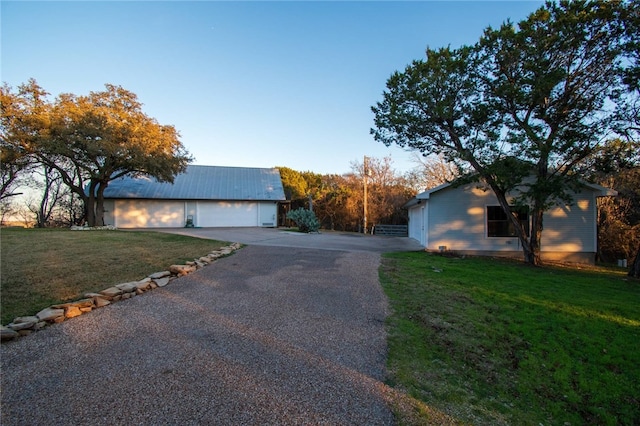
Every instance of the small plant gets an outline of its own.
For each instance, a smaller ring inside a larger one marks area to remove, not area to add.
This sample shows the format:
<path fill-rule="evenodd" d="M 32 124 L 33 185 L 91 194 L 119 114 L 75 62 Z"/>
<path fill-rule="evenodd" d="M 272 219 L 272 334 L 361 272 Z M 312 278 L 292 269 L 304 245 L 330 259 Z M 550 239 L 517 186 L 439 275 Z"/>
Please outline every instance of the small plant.
<path fill-rule="evenodd" d="M 299 209 L 291 211 L 287 213 L 287 218 L 295 222 L 300 232 L 304 232 L 308 233 L 312 232 L 316 232 L 320 229 L 320 224 L 316 216 L 313 211 L 304 209 L 305 208 L 299 208 Z"/>

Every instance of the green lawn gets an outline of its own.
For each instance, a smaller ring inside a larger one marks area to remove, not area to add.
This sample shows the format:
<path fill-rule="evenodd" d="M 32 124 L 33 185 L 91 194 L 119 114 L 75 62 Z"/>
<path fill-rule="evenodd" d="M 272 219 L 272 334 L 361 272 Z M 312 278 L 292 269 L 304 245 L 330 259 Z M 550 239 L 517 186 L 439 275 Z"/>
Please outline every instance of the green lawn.
<path fill-rule="evenodd" d="M 18 316 L 31 315 L 50 305 L 81 298 L 84 293 L 99 291 L 118 283 L 139 280 L 151 273 L 165 270 L 172 264 L 181 263 L 203 256 L 227 243 L 222 242 L 154 232 L 92 231 L 75 231 L 56 229 L 35 229 L 5 228 L 0 231 L 0 280 L 1 323 L 5 325 Z"/>
<path fill-rule="evenodd" d="M 640 281 L 627 278 L 624 272 L 611 269 L 534 268 L 515 262 L 478 258 L 453 258 L 420 252 L 387 254 L 379 273 L 393 312 L 389 319 L 389 383 L 408 392 L 411 396 L 466 423 L 477 424 L 569 425 L 594 424 L 623 425 L 640 424 Z"/>

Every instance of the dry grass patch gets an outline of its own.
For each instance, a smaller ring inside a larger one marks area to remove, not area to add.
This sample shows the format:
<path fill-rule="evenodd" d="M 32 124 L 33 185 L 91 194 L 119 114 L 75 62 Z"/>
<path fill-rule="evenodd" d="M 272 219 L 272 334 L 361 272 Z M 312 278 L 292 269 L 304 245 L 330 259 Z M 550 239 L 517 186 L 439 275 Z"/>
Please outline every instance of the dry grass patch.
<path fill-rule="evenodd" d="M 229 243 L 155 232 L 95 231 L 75 231 L 55 229 L 6 229 L 0 230 L 1 263 L 0 276 L 1 316 L 2 324 L 7 324 L 18 316 L 31 315 L 52 304 L 79 299 L 85 292 L 95 292 L 116 284 L 141 279 L 151 273 L 167 269 L 169 265 L 193 260 Z"/>

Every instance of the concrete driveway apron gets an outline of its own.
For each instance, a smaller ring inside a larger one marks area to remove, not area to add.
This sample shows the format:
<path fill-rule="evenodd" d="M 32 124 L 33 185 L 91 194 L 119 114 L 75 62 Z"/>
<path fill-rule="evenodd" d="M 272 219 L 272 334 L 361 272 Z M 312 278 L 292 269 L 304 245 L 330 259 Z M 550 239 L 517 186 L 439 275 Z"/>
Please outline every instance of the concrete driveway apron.
<path fill-rule="evenodd" d="M 245 248 L 167 286 L 50 327 L 25 338 L 2 345 L 2 425 L 89 424 L 116 425 L 143 424 L 263 425 L 268 424 L 386 425 L 394 422 L 389 406 L 395 392 L 383 384 L 386 349 L 385 319 L 388 305 L 378 282 L 379 253 L 390 248 L 419 249 L 411 240 L 368 236 L 354 237 L 337 234 L 289 235 L 278 230 L 242 229 L 220 230 L 191 230 L 196 236 L 249 243 Z"/>

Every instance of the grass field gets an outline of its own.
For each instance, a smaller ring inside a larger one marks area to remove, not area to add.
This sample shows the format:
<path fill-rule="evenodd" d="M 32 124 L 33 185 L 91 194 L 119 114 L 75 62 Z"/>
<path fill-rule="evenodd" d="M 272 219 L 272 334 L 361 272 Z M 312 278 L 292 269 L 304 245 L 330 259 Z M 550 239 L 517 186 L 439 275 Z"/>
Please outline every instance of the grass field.
<path fill-rule="evenodd" d="M 52 304 L 78 299 L 85 293 L 99 291 L 118 283 L 139 280 L 151 273 L 167 269 L 171 264 L 181 263 L 203 256 L 227 243 L 222 242 L 153 232 L 97 231 L 75 231 L 56 229 L 35 229 L 5 228 L 0 231 L 0 280 L 1 323 L 5 325 L 18 316 L 31 315 Z"/>
<path fill-rule="evenodd" d="M 593 424 L 624 425 L 640 424 L 640 281 L 627 279 L 622 271 L 608 270 L 528 267 L 520 263 L 478 258 L 453 258 L 420 252 L 388 254 L 384 257 L 380 275 L 393 312 L 389 319 L 389 384 L 405 390 L 413 397 L 466 423 L 476 424 L 569 425 Z"/>

